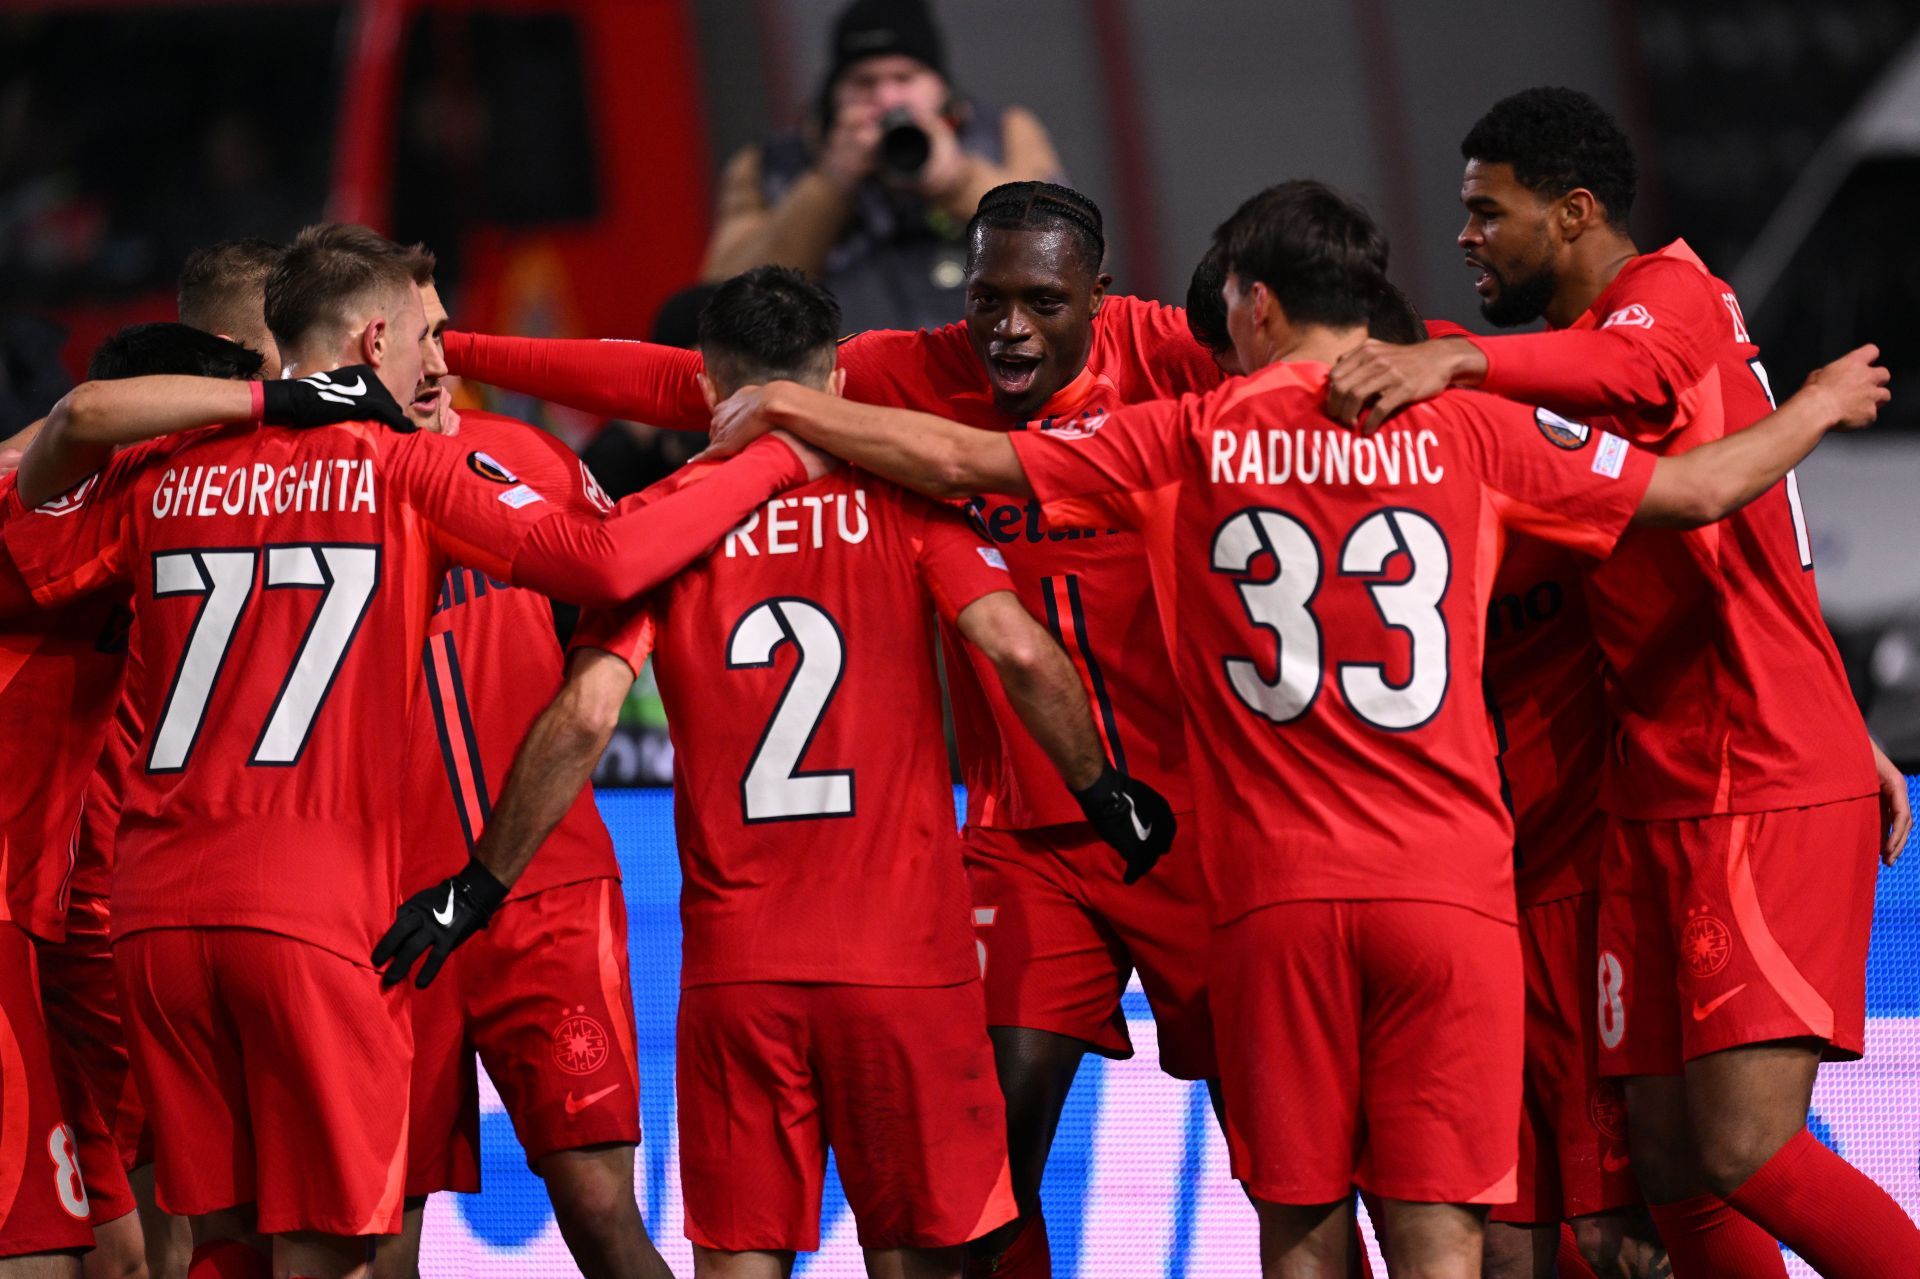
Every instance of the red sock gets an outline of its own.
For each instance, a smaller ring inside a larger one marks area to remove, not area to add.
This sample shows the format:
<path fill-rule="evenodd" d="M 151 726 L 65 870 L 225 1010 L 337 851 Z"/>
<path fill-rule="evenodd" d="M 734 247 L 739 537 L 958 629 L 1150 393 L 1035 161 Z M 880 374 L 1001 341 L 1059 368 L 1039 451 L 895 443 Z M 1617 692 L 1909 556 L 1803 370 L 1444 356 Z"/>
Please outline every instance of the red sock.
<path fill-rule="evenodd" d="M 997 1260 L 968 1254 L 963 1273 L 966 1279 L 1052 1279 L 1050 1251 L 1044 1221 L 1037 1213 L 1025 1220 L 1023 1227 L 1006 1250 Z"/>
<path fill-rule="evenodd" d="M 1827 1279 L 1909 1279 L 1920 1274 L 1920 1229 L 1882 1188 L 1829 1150 L 1804 1127 L 1728 1198 L 1735 1207 L 1783 1241 Z"/>
<path fill-rule="evenodd" d="M 1785 1264 L 1774 1238 L 1717 1196 L 1705 1194 L 1673 1203 L 1647 1205 L 1669 1257 L 1675 1279 L 1785 1279 Z"/>
<path fill-rule="evenodd" d="M 1579 1249 L 1571 1226 L 1563 1223 L 1560 1229 L 1556 1257 L 1557 1272 L 1561 1279 L 1598 1279 Z"/>
<path fill-rule="evenodd" d="M 190 1258 L 188 1279 L 271 1279 L 272 1269 L 268 1257 L 246 1243 L 236 1240 L 217 1240 L 195 1247 Z"/>

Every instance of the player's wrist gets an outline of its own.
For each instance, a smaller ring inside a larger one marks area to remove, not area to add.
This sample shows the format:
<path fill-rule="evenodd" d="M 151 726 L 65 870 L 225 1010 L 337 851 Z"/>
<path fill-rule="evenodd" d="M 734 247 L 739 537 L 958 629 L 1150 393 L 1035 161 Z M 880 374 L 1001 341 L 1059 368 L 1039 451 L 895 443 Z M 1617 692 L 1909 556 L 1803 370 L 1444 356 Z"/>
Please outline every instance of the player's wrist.
<path fill-rule="evenodd" d="M 1490 368 L 1490 363 L 1484 349 L 1469 337 L 1452 336 L 1439 340 L 1447 346 L 1451 361 L 1448 371 L 1449 385 L 1470 388 L 1483 386 Z"/>
<path fill-rule="evenodd" d="M 485 923 L 505 900 L 510 890 L 487 866 L 476 858 L 470 857 L 468 865 L 453 877 L 462 894 L 480 915 L 481 922 Z"/>

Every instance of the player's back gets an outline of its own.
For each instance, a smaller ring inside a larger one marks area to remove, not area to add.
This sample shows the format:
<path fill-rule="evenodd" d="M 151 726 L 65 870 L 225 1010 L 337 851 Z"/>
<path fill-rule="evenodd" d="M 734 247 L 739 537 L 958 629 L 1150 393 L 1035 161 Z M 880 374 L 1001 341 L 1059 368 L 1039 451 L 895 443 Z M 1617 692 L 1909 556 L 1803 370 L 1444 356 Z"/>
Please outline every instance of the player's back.
<path fill-rule="evenodd" d="M 28 580 L 78 588 L 109 579 L 130 582 L 144 728 L 131 765 L 116 851 L 115 936 L 161 926 L 239 926 L 284 933 L 361 960 L 396 901 L 401 786 L 424 627 L 446 558 L 413 496 L 422 490 L 423 456 L 431 455 L 444 487 L 452 471 L 450 443 L 359 423 L 304 432 L 238 426 L 209 428 L 159 441 L 119 456 L 80 498 L 84 514 L 51 550 L 7 532 L 14 554 L 39 558 Z M 476 469 L 465 500 L 478 501 L 512 489 Z"/>
<path fill-rule="evenodd" d="M 1187 713 L 1217 923 L 1269 902 L 1312 899 L 1414 899 L 1461 904 L 1499 918 L 1513 918 L 1510 823 L 1502 802 L 1481 684 L 1481 628 L 1505 527 L 1527 528 L 1603 551 L 1631 515 L 1651 464 L 1615 439 L 1573 456 L 1544 438 L 1530 411 L 1476 393 L 1454 392 L 1401 414 L 1372 436 L 1355 436 L 1323 416 L 1325 365 L 1280 363 L 1204 396 L 1126 411 L 1115 425 L 1090 422 L 1019 448 L 1029 476 L 1053 510 L 1115 502 L 1133 509 L 1111 512 L 1145 529 L 1165 633 L 1178 636 L 1174 656 Z M 1630 459 L 1633 483 L 1613 481 Z"/>
<path fill-rule="evenodd" d="M 1005 589 L 1005 575 L 957 514 L 858 471 L 843 469 L 769 503 L 655 598 L 657 675 L 674 740 L 676 821 L 683 867 L 684 985 L 729 981 L 802 981 L 901 986 L 948 985 L 977 976 L 943 735 L 933 644 L 935 610 L 952 615 L 989 589 Z"/>

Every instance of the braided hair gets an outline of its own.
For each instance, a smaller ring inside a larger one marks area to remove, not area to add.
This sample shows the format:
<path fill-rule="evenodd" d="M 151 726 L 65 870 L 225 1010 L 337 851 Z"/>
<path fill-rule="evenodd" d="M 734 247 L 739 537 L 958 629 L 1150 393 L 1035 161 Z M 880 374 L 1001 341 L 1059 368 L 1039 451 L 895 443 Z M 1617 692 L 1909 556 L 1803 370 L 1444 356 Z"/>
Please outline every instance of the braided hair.
<path fill-rule="evenodd" d="M 1105 245 L 1102 215 L 1098 206 L 1088 197 L 1065 186 L 1039 181 L 1005 183 L 986 192 L 967 228 L 968 267 L 971 272 L 979 251 L 980 233 L 985 230 L 1065 230 L 1075 240 L 1087 269 L 1097 274 L 1104 259 Z"/>

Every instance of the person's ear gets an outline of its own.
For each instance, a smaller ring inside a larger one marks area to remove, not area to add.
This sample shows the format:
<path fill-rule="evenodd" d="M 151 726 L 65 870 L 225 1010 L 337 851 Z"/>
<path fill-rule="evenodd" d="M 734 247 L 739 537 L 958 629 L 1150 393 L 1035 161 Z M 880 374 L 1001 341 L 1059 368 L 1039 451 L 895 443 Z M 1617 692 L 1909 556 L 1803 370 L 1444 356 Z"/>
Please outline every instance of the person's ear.
<path fill-rule="evenodd" d="M 722 399 L 712 379 L 704 369 L 696 373 L 696 378 L 706 405 L 710 411 L 716 407 Z"/>
<path fill-rule="evenodd" d="M 361 332 L 358 345 L 360 361 L 377 369 L 383 365 L 387 354 L 390 335 L 386 318 L 377 316 L 370 320 Z"/>
<path fill-rule="evenodd" d="M 1096 277 L 1090 296 L 1090 304 L 1089 313 L 1096 316 L 1102 308 L 1107 290 L 1111 287 L 1113 279 L 1112 275 L 1108 273 L 1101 273 Z"/>
<path fill-rule="evenodd" d="M 845 368 L 837 367 L 830 373 L 826 386 L 827 393 L 835 397 L 843 397 L 847 374 Z"/>
<path fill-rule="evenodd" d="M 1570 242 L 1605 220 L 1599 203 L 1591 191 L 1585 188 L 1576 188 L 1556 201 L 1555 217 L 1556 227 L 1561 239 Z"/>

